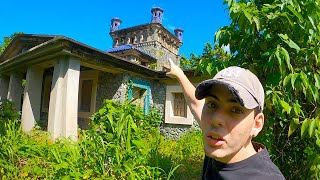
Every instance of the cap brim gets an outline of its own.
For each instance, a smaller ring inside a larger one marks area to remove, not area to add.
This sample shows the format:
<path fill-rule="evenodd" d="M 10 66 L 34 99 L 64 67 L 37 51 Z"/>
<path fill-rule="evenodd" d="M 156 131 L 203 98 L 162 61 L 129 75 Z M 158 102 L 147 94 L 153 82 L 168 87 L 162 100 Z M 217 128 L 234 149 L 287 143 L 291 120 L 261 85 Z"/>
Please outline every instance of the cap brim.
<path fill-rule="evenodd" d="M 203 99 L 209 95 L 207 94 L 211 93 L 212 86 L 213 87 L 217 85 L 221 85 L 225 86 L 241 105 L 248 109 L 253 109 L 257 107 L 259 105 L 251 94 L 244 88 L 240 85 L 234 82 L 225 80 L 221 81 L 218 79 L 211 79 L 201 82 L 196 88 L 195 97 L 199 100 Z"/>

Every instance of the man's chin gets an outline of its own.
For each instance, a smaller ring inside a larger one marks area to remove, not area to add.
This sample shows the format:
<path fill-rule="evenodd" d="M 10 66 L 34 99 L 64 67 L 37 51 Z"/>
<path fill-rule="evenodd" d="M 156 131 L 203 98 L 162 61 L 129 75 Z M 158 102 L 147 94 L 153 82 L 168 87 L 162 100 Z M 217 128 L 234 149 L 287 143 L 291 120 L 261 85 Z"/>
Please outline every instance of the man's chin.
<path fill-rule="evenodd" d="M 222 159 L 226 156 L 226 155 L 223 149 L 214 147 L 206 146 L 204 148 L 205 154 L 209 157 L 217 160 Z"/>

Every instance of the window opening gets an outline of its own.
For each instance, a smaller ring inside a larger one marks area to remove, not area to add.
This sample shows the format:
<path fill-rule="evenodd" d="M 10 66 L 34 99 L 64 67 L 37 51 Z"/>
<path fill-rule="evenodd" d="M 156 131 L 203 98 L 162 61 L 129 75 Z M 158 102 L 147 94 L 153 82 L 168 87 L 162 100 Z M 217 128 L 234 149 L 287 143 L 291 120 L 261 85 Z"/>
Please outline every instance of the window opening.
<path fill-rule="evenodd" d="M 93 80 L 84 80 L 82 81 L 81 94 L 81 98 L 80 103 L 81 101 L 80 107 L 80 111 L 83 112 L 90 112 L 91 108 L 91 96 L 92 92 Z"/>
<path fill-rule="evenodd" d="M 174 116 L 187 117 L 187 106 L 183 93 L 174 93 Z"/>

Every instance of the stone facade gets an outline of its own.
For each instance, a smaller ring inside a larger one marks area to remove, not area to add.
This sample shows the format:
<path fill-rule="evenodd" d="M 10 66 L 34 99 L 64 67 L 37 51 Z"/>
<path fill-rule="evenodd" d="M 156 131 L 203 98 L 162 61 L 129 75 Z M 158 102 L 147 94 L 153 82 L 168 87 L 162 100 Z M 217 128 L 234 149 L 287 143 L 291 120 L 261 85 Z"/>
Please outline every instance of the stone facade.
<path fill-rule="evenodd" d="M 100 73 L 99 75 L 97 91 L 96 100 L 96 111 L 102 108 L 104 99 L 108 99 L 115 100 L 123 102 L 126 98 L 127 89 L 128 85 L 128 80 L 126 76 L 122 74 L 115 74 L 104 72 L 106 73 Z"/>
<path fill-rule="evenodd" d="M 159 109 L 163 116 L 164 116 L 165 93 L 165 84 L 163 84 L 155 80 L 149 80 L 135 77 L 125 74 L 100 73 L 99 78 L 97 90 L 96 105 L 96 111 L 102 108 L 104 99 L 109 99 L 118 101 L 122 102 L 125 101 L 128 96 L 128 85 L 130 80 L 144 82 L 150 85 L 151 94 L 150 99 L 150 104 L 155 107 Z"/>
<path fill-rule="evenodd" d="M 189 130 L 192 126 L 190 125 L 185 125 L 169 124 L 163 124 L 160 130 L 161 134 L 162 134 L 167 138 L 175 140 L 179 139 L 180 136 Z"/>
<path fill-rule="evenodd" d="M 169 64 L 168 59 L 170 58 L 176 63 L 174 64 L 180 65 L 180 56 L 179 56 L 172 51 L 171 51 L 163 46 L 161 43 L 156 42 L 155 41 L 153 46 L 148 45 L 148 43 L 142 43 L 137 45 L 137 47 L 138 47 L 147 53 L 152 55 L 156 58 L 158 59 L 157 63 L 157 70 L 162 70 L 164 66 L 165 67 L 169 67 Z"/>
<path fill-rule="evenodd" d="M 178 66 L 180 63 L 180 57 L 178 54 L 178 50 L 182 43 L 174 36 L 161 25 L 157 24 L 147 24 L 140 27 L 135 27 L 117 31 L 110 33 L 113 39 L 113 47 L 115 47 L 127 44 L 131 44 L 137 47 L 158 59 L 158 65 L 157 69 L 162 71 L 162 67 L 169 67 L 168 59 L 171 58 Z M 143 30 L 138 29 L 143 27 Z"/>
<path fill-rule="evenodd" d="M 163 122 L 160 131 L 166 138 L 178 139 L 181 135 L 191 128 L 200 128 L 195 120 L 193 125 L 188 125 L 166 124 L 164 121 L 165 112 L 166 90 L 166 84 L 161 83 L 156 80 L 150 80 L 142 78 L 139 78 L 125 74 L 101 73 L 99 77 L 97 93 L 96 102 L 96 112 L 103 106 L 104 99 L 110 99 L 123 102 L 127 98 L 128 86 L 130 80 L 144 82 L 150 85 L 151 94 L 150 99 L 150 104 L 159 110 L 163 117 Z"/>
<path fill-rule="evenodd" d="M 173 139 L 174 140 L 178 140 L 180 137 L 182 135 L 187 132 L 187 131 L 191 129 L 200 130 L 200 127 L 195 118 L 192 125 L 187 125 L 169 124 L 163 124 L 160 130 L 161 134 L 165 136 L 165 138 Z"/>
<path fill-rule="evenodd" d="M 151 11 L 151 23 L 136 26 L 122 29 L 119 29 L 121 22 L 120 18 L 114 18 L 111 20 L 110 35 L 113 40 L 113 48 L 116 47 L 128 44 L 131 44 L 137 47 L 158 59 L 157 70 L 162 70 L 169 67 L 168 59 L 171 58 L 178 66 L 180 63 L 179 49 L 182 44 L 182 37 L 183 31 L 180 27 L 175 29 L 173 34 L 169 31 L 162 25 L 162 21 L 163 11 L 160 7 L 154 7 Z"/>

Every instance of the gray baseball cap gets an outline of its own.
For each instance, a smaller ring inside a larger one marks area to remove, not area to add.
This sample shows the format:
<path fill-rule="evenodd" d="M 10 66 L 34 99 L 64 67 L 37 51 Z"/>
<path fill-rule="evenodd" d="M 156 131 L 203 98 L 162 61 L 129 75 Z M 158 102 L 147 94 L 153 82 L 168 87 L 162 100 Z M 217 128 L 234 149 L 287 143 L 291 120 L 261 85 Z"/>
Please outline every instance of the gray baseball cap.
<path fill-rule="evenodd" d="M 253 109 L 259 106 L 261 110 L 263 110 L 264 104 L 264 90 L 262 85 L 258 78 L 254 74 L 248 70 L 240 67 L 233 66 L 224 69 L 218 72 L 212 79 L 206 80 L 200 83 L 196 88 L 195 96 L 199 100 L 203 99 L 209 94 L 212 87 L 216 85 L 223 85 L 227 87 L 241 105 L 248 109 Z"/>

